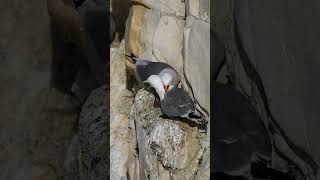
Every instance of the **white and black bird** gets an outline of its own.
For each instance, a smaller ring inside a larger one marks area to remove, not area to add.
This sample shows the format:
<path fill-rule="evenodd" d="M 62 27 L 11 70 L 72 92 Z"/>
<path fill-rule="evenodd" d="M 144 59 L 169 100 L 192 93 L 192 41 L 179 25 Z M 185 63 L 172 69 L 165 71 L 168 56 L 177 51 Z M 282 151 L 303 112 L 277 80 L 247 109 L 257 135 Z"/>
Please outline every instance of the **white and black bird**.
<path fill-rule="evenodd" d="M 193 117 L 197 117 L 199 116 L 195 114 L 195 107 L 194 102 L 188 93 L 182 88 L 177 87 L 175 84 L 164 85 L 161 76 L 153 75 L 151 75 L 151 76 L 147 78 L 147 82 L 150 83 L 151 87 L 153 87 L 159 96 L 160 100 L 160 106 L 162 111 L 164 115 L 171 118 L 178 117 L 188 118 Z M 166 81 L 167 76 L 163 77 Z M 169 86 L 166 91 L 166 86 Z"/>
<path fill-rule="evenodd" d="M 163 113 L 165 115 L 168 117 L 177 117 L 190 118 L 193 114 L 195 117 L 199 117 L 195 113 L 195 107 L 194 102 L 187 92 L 184 89 L 177 87 L 180 81 L 180 77 L 177 71 L 171 66 L 165 63 L 159 62 L 152 62 L 144 60 L 131 56 L 125 55 L 132 58 L 135 69 L 135 73 L 136 77 L 139 82 L 146 83 L 153 87 L 157 93 L 160 99 L 160 106 Z"/>
<path fill-rule="evenodd" d="M 168 92 L 178 85 L 180 81 L 180 77 L 178 73 L 173 67 L 168 64 L 160 62 L 154 62 L 148 61 L 131 56 L 125 55 L 126 56 L 132 58 L 132 61 L 135 68 L 135 75 L 138 82 L 143 84 L 147 84 L 154 88 L 159 96 L 160 100 L 160 101 L 164 99 L 166 93 Z"/>
<path fill-rule="evenodd" d="M 194 115 L 195 117 L 195 107 L 194 102 L 187 92 L 184 89 L 176 87 L 173 87 L 167 94 L 166 92 L 164 99 L 160 102 L 162 113 L 169 117 L 178 117 L 189 118 Z"/>

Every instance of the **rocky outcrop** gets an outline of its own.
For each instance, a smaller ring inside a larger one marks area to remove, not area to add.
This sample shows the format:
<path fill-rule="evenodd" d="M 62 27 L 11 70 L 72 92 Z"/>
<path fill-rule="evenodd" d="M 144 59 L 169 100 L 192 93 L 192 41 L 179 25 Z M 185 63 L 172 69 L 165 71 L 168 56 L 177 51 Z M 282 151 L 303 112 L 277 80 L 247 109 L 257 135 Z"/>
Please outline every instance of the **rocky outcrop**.
<path fill-rule="evenodd" d="M 316 80 L 319 74 L 317 57 L 319 56 L 315 48 L 317 43 L 319 26 L 309 21 L 319 13 L 311 13 L 313 9 L 319 2 L 311 1 L 303 7 L 298 1 L 290 1 L 290 5 L 285 4 L 274 1 L 262 1 L 258 4 L 248 1 L 221 1 L 219 0 L 214 3 L 213 27 L 226 46 L 227 65 L 229 70 L 234 75 L 234 82 L 243 93 L 248 95 L 264 121 L 272 131 L 272 138 L 278 153 L 287 156 L 294 164 L 298 166 L 303 173 L 304 178 L 307 176 L 312 177 L 319 176 L 319 172 L 318 167 L 320 163 L 319 158 L 320 153 L 319 149 L 317 128 L 319 127 L 318 118 L 320 114 L 313 110 L 318 106 L 319 99 L 317 93 L 318 86 Z M 264 87 L 265 93 L 260 90 L 260 85 L 256 83 L 257 76 L 253 77 L 247 72 L 248 66 L 240 56 L 234 41 L 234 22 L 233 11 L 235 14 L 239 38 L 243 45 L 244 51 L 248 54 L 249 62 L 256 71 Z M 282 161 L 275 152 L 273 159 L 273 167 L 287 171 L 288 167 L 287 162 Z M 264 102 L 267 102 L 273 118 L 268 117 Z M 272 129 L 269 124 L 272 119 L 275 122 Z M 303 16 L 295 13 L 298 11 L 305 12 Z M 266 98 L 262 98 L 262 94 L 266 94 Z"/>
<path fill-rule="evenodd" d="M 63 162 L 63 153 L 65 149 L 65 145 L 71 136 L 73 124 L 76 118 L 76 111 L 78 104 L 73 101 L 71 97 L 65 95 L 54 89 L 49 89 L 50 77 L 50 72 L 52 56 L 51 49 L 50 24 L 45 1 L 29 1 L 26 3 L 19 1 L 3 1 L 0 10 L 0 19 L 1 23 L 0 34 L 0 80 L 1 86 L 0 91 L 1 105 L 0 116 L 0 167 L 2 171 L 0 179 L 4 179 L 13 180 L 17 179 L 36 180 L 53 180 L 65 175 L 60 163 Z"/>
<path fill-rule="evenodd" d="M 109 135 L 109 103 L 109 89 L 107 84 L 92 91 L 90 95 L 82 107 L 77 128 L 76 129 L 76 133 L 73 133 L 73 137 L 69 141 L 63 157 L 64 159 L 62 168 L 65 170 L 64 180 L 74 180 L 97 179 L 107 179 L 110 173 L 109 168 Z"/>
<path fill-rule="evenodd" d="M 209 24 L 210 20 L 209 7 L 209 1 L 187 1 L 185 2 L 172 0 L 167 2 L 159 1 L 138 1 L 131 7 L 130 14 L 127 25 L 126 49 L 130 52 L 141 58 L 153 61 L 160 61 L 165 62 L 173 66 L 184 77 L 182 83 L 184 87 L 190 89 L 201 107 L 208 113 L 210 101 L 207 97 L 209 93 L 209 70 L 210 28 Z M 193 4 L 198 4 L 198 8 L 189 6 Z M 194 77 L 195 71 L 198 75 Z M 186 2 L 188 6 L 186 9 Z"/>
<path fill-rule="evenodd" d="M 145 0 L 141 1 L 133 1 L 130 11 L 126 26 L 125 47 L 125 52 L 133 54 L 143 59 L 168 63 L 176 69 L 182 78 L 181 86 L 189 92 L 197 103 L 197 108 L 208 119 L 210 106 L 209 100 L 210 70 L 209 52 L 210 25 L 209 1 L 204 0 L 186 1 L 172 0 L 162 1 L 154 0 L 150 1 Z M 131 140 L 134 144 L 135 148 L 134 156 L 127 157 L 134 157 L 134 161 L 130 160 L 130 167 L 134 166 L 134 173 L 129 173 L 130 178 L 139 179 L 209 179 L 209 139 L 207 131 L 202 131 L 196 123 L 183 119 L 168 119 L 163 116 L 159 107 L 153 107 L 155 96 L 151 93 L 142 89 L 137 91 L 129 116 L 129 124 L 132 129 L 130 133 L 134 133 Z M 126 62 L 127 67 L 126 71 L 130 74 L 132 67 Z M 127 81 L 131 81 L 128 77 Z"/>
<path fill-rule="evenodd" d="M 199 104 L 208 113 L 210 109 L 210 102 L 208 97 L 210 94 L 210 40 L 210 24 L 190 16 L 191 17 L 187 17 L 186 23 L 184 31 L 184 46 L 183 50 L 184 56 L 184 72 L 186 79 L 190 85 L 195 98 Z"/>
<path fill-rule="evenodd" d="M 114 21 L 114 28 L 115 36 L 113 40 L 112 38 L 113 44 L 114 45 L 119 45 L 124 36 L 125 32 L 126 20 L 128 16 L 131 3 L 131 1 L 125 0 L 108 0 L 108 4 L 110 5 L 111 18 L 112 17 Z"/>
<path fill-rule="evenodd" d="M 109 175 L 109 147 L 108 149 L 109 137 L 108 131 L 109 127 L 108 125 L 109 115 L 108 94 L 109 88 L 105 85 L 93 91 L 88 98 L 82 108 L 79 119 L 79 131 L 78 135 L 80 144 L 79 145 L 78 159 L 80 180 L 88 179 L 107 179 Z"/>
<path fill-rule="evenodd" d="M 169 179 L 173 178 L 182 179 L 188 179 L 196 176 L 200 164 L 204 155 L 204 152 L 208 151 L 205 139 L 206 134 L 199 132 L 198 127 L 184 119 L 167 119 L 163 116 L 159 106 L 158 108 L 152 107 L 156 96 L 142 89 L 137 94 L 135 98 L 134 104 L 131 109 L 130 117 L 135 123 L 138 150 L 139 168 L 139 179 Z"/>
<path fill-rule="evenodd" d="M 104 141 L 108 136 L 103 133 L 109 128 L 106 124 L 107 113 L 106 106 L 107 98 L 105 86 L 95 92 L 83 108 L 78 135 L 76 126 L 81 106 L 77 99 L 60 91 L 61 89 L 53 88 L 52 78 L 53 58 L 60 59 L 62 67 L 69 67 L 70 59 L 77 60 L 77 56 L 68 56 L 65 49 L 70 42 L 83 44 L 82 48 L 92 50 L 93 46 L 88 45 L 85 38 L 79 41 L 80 19 L 72 5 L 72 0 L 50 1 L 31 1 L 26 3 L 19 1 L 4 1 L 0 9 L 1 19 L 0 38 L 0 81 L 1 85 L 0 92 L 1 104 L 0 115 L 0 164 L 1 172 L 0 179 L 15 180 L 55 180 L 59 179 L 70 180 L 78 180 L 83 177 L 88 178 L 87 174 L 93 176 L 106 177 L 107 172 L 106 159 L 109 155 L 107 145 L 109 141 Z M 65 74 L 57 71 L 63 87 L 66 83 L 69 89 L 75 79 L 69 81 L 73 70 L 65 68 L 69 71 Z M 63 58 L 53 52 L 53 42 L 62 41 L 59 48 L 64 49 L 61 53 L 66 53 Z M 58 36 L 51 37 L 51 31 L 58 30 Z M 74 48 L 70 48 L 72 54 L 80 54 Z M 50 23 L 57 23 L 52 28 Z M 88 173 L 87 166 L 89 167 L 91 175 Z"/>
<path fill-rule="evenodd" d="M 52 65 L 50 73 L 52 74 L 51 85 L 65 92 L 70 90 L 76 79 L 77 83 L 77 86 L 80 86 L 80 92 L 76 92 L 80 99 L 84 100 L 90 93 L 94 89 L 105 84 L 107 79 L 106 72 L 106 61 L 109 56 L 109 51 L 107 51 L 110 39 L 108 35 L 111 31 L 106 27 L 109 23 L 109 14 L 104 4 L 94 2 L 90 0 L 84 2 L 79 9 L 76 8 L 72 0 L 47 0 L 47 8 L 50 18 L 52 47 L 53 52 Z"/>
<path fill-rule="evenodd" d="M 110 71 L 112 75 L 110 81 L 110 114 L 110 179 L 127 179 L 128 174 L 130 177 L 134 176 L 135 150 L 136 142 L 135 137 L 134 126 L 129 120 L 129 115 L 130 109 L 132 105 L 134 95 L 130 91 L 126 89 L 126 80 L 125 61 L 124 56 L 119 53 L 124 53 L 124 42 L 123 40 L 119 48 L 112 48 L 111 52 Z"/>

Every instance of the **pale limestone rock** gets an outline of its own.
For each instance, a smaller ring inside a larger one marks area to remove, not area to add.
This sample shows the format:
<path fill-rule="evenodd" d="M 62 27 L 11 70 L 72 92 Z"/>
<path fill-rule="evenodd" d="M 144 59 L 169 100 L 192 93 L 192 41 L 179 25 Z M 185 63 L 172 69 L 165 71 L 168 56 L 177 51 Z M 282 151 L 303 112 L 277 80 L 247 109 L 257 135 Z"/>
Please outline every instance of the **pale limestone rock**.
<path fill-rule="evenodd" d="M 179 167 L 177 161 L 177 157 L 180 157 L 176 154 L 180 153 L 179 150 L 178 146 L 184 141 L 185 141 L 185 132 L 180 129 L 176 124 L 170 123 L 157 123 L 152 131 L 150 132 L 149 145 L 153 153 L 154 154 L 158 157 L 159 161 L 163 164 L 164 167 L 171 167 L 174 169 L 178 168 L 182 168 L 184 167 Z"/>
<path fill-rule="evenodd" d="M 133 176 L 134 162 L 134 148 L 131 148 L 136 145 L 134 135 L 129 126 L 130 126 L 128 116 L 133 99 L 132 93 L 126 89 L 126 79 L 125 62 L 125 58 L 119 53 L 124 53 L 124 42 L 123 40 L 119 48 L 112 48 L 111 50 L 110 73 L 114 76 L 111 76 L 110 83 L 110 122 L 110 179 L 127 179 Z M 129 173 L 129 177 L 127 176 Z"/>
<path fill-rule="evenodd" d="M 186 4 L 187 14 L 189 17 L 190 15 L 195 17 L 199 17 L 200 11 L 200 0 L 186 0 Z"/>
<path fill-rule="evenodd" d="M 210 109 L 210 100 L 208 97 L 210 94 L 210 41 L 207 40 L 210 39 L 210 24 L 193 18 L 188 16 L 185 28 L 184 37 L 184 70 L 187 80 L 190 84 L 193 91 L 194 96 L 202 107 L 208 112 Z"/>
<path fill-rule="evenodd" d="M 204 8 L 206 2 L 209 6 L 209 1 L 200 1 L 194 3 L 198 3 L 198 14 L 192 17 L 188 11 L 187 13 L 189 21 L 184 20 L 186 9 L 182 11 L 172 11 L 172 9 L 177 9 L 175 4 L 186 3 L 178 0 L 158 1 L 134 1 L 127 23 L 126 40 L 126 53 L 133 53 L 135 56 L 152 61 L 159 61 L 167 63 L 173 66 L 178 72 L 182 79 L 182 84 L 196 100 L 200 105 L 206 114 L 210 108 L 209 103 L 209 76 L 210 71 L 209 48 L 210 32 L 208 7 Z M 138 153 L 135 158 L 135 173 L 130 173 L 139 179 L 209 179 L 209 138 L 207 133 L 200 133 L 197 127 L 192 126 L 192 123 L 183 120 L 179 121 L 163 118 L 160 108 L 153 107 L 154 96 L 144 90 L 140 90 L 136 96 L 135 100 L 128 120 L 136 123 L 134 128 L 137 139 Z M 127 70 L 133 68 L 127 64 Z M 178 13 L 183 11 L 183 15 Z"/>
<path fill-rule="evenodd" d="M 206 150 L 202 158 L 202 162 L 200 166 L 199 165 L 199 170 L 195 176 L 194 180 L 195 179 L 200 180 L 209 180 L 210 178 L 210 149 L 206 149 Z M 213 168 L 212 166 L 211 168 Z"/>
<path fill-rule="evenodd" d="M 141 32 L 143 27 L 144 21 L 145 7 L 135 5 L 131 7 L 127 23 L 126 34 L 126 49 L 131 52 L 131 53 L 136 55 L 140 55 L 142 52 L 143 45 L 141 43 L 141 39 L 143 36 L 143 34 Z"/>
<path fill-rule="evenodd" d="M 171 65 L 182 75 L 182 55 L 183 29 L 184 21 L 176 17 L 172 16 L 161 15 L 161 13 L 157 11 L 153 11 L 149 9 L 139 10 L 142 7 L 138 6 L 133 6 L 131 12 L 132 10 L 132 16 L 128 23 L 129 26 L 127 30 L 127 47 L 129 51 L 143 59 L 147 59 L 151 61 L 158 61 L 165 62 Z M 143 18 L 142 20 L 140 12 L 144 14 Z"/>
<path fill-rule="evenodd" d="M 196 18 L 206 22 L 210 22 L 210 1 L 206 0 L 186 0 L 186 8 L 187 16 L 192 16 Z"/>
<path fill-rule="evenodd" d="M 145 11 L 144 18 L 144 22 L 143 27 L 141 30 L 141 37 L 142 37 L 140 42 L 143 46 L 143 48 L 141 54 L 137 54 L 142 58 L 147 59 L 151 61 L 157 61 L 153 54 L 153 48 L 149 48 L 153 46 L 153 40 L 155 36 L 155 32 L 156 30 L 161 17 L 160 12 L 149 10 L 151 9 L 146 9 Z"/>
<path fill-rule="evenodd" d="M 143 4 L 154 11 L 159 11 L 163 14 L 180 17 L 184 17 L 185 15 L 185 4 L 183 0 L 135 0 L 135 2 L 138 2 Z"/>
<path fill-rule="evenodd" d="M 112 119 L 117 122 L 112 122 L 111 126 L 110 137 L 110 178 L 113 179 L 127 179 L 127 164 L 126 164 L 129 157 L 129 150 L 130 150 L 129 146 L 128 135 L 127 136 L 128 130 L 128 117 L 120 114 L 121 115 L 112 115 Z"/>
<path fill-rule="evenodd" d="M 183 33 L 183 29 L 184 21 L 175 17 L 167 16 L 161 16 L 161 17 L 154 32 L 152 44 L 152 51 L 154 56 L 160 61 L 168 63 L 178 71 L 181 76 L 182 72 L 182 51 Z"/>
<path fill-rule="evenodd" d="M 191 84 L 195 98 L 199 102 L 200 106 L 204 108 L 206 112 L 209 110 L 209 67 L 210 35 L 210 24 L 198 19 L 196 19 L 192 16 L 188 17 L 186 23 L 184 20 L 174 16 L 163 15 L 157 11 L 139 6 L 133 6 L 131 12 L 131 16 L 128 21 L 127 38 L 128 45 L 127 46 L 128 51 L 143 59 L 147 59 L 151 61 L 160 61 L 165 62 L 173 66 L 178 72 L 182 78 L 182 83 L 186 89 L 189 89 L 188 85 L 184 80 L 183 73 L 187 73 L 186 76 Z M 189 33 L 193 34 L 189 38 Z M 183 26 L 187 23 L 186 27 Z M 182 52 L 184 52 L 183 57 Z"/>
<path fill-rule="evenodd" d="M 134 119 L 136 125 L 137 141 L 139 149 L 139 167 L 140 179 L 145 179 L 146 177 L 150 177 L 150 179 L 160 179 L 159 175 L 168 173 L 178 178 L 185 179 L 196 175 L 198 163 L 201 158 L 205 148 L 201 144 L 200 139 L 203 139 L 200 134 L 197 127 L 190 126 L 188 120 L 182 119 L 178 121 L 170 119 L 163 119 L 160 108 L 153 107 L 154 97 L 152 94 L 142 89 L 137 93 L 134 104 L 132 107 L 130 118 Z"/>

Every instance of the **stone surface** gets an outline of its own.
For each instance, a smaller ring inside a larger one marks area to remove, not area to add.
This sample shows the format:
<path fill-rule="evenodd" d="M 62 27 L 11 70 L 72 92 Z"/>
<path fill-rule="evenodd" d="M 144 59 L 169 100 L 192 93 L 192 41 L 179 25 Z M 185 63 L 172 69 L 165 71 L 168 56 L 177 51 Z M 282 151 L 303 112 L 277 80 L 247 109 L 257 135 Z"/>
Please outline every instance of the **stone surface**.
<path fill-rule="evenodd" d="M 190 15 L 195 17 L 199 17 L 200 11 L 200 1 L 198 0 L 187 0 L 186 3 L 187 15 L 190 16 Z"/>
<path fill-rule="evenodd" d="M 210 24 L 193 18 L 194 17 L 188 17 L 184 31 L 184 71 L 186 79 L 190 84 L 195 98 L 198 102 L 205 110 L 208 113 L 210 109 L 210 101 L 208 97 L 210 94 L 210 41 L 207 40 L 210 39 Z"/>
<path fill-rule="evenodd" d="M 112 44 L 116 44 L 118 45 L 113 47 L 119 47 L 117 46 L 121 44 L 120 43 L 124 36 L 126 24 L 126 20 L 127 20 L 131 4 L 131 1 L 125 0 L 110 0 L 110 3 L 108 0 L 108 4 L 110 5 L 111 18 L 112 17 L 114 21 L 115 29 L 114 29 L 116 34 L 115 41 L 116 42 Z"/>
<path fill-rule="evenodd" d="M 142 8 L 141 6 L 133 6 L 131 11 L 132 11 L 131 19 L 129 19 L 129 23 L 127 31 L 127 49 L 138 57 L 152 61 L 159 61 L 168 63 L 174 67 L 181 75 L 182 71 L 182 55 L 183 27 L 184 21 L 176 17 L 172 16 L 161 15 L 158 11 L 153 11 L 149 9 Z"/>
<path fill-rule="evenodd" d="M 184 17 L 185 15 L 185 5 L 184 1 L 178 0 L 137 0 L 134 2 L 138 2 L 144 5 L 149 8 L 153 11 L 159 11 L 163 14 L 180 17 Z"/>
<path fill-rule="evenodd" d="M 79 164 L 80 180 L 91 178 L 94 179 L 106 179 L 109 175 L 109 147 L 108 149 L 109 137 L 108 131 L 109 125 L 109 118 L 110 118 L 108 105 L 109 91 L 108 87 L 105 85 L 93 91 L 88 98 L 82 108 L 79 119 L 79 138 L 80 142 L 79 157 Z"/>
<path fill-rule="evenodd" d="M 272 137 L 275 141 L 275 146 L 298 165 L 304 172 L 308 176 L 314 176 L 315 167 L 312 171 L 310 160 L 304 155 L 300 156 L 296 149 L 288 147 L 288 141 L 290 141 L 307 153 L 319 166 L 320 162 L 319 157 L 319 146 L 316 138 L 319 134 L 316 129 L 319 127 L 318 114 L 315 110 L 319 105 L 318 87 L 316 77 L 320 76 L 317 68 L 319 65 L 318 60 L 319 54 L 316 49 L 319 38 L 318 33 L 320 26 L 313 24 L 311 19 L 318 16 L 319 12 L 314 9 L 320 3 L 317 1 L 311 1 L 303 6 L 297 1 L 290 1 L 289 5 L 284 2 L 272 1 L 262 1 L 258 3 L 247 1 L 237 2 L 217 0 L 213 6 L 212 22 L 214 29 L 223 41 L 226 47 L 227 64 L 236 84 L 244 93 L 249 95 L 252 102 L 261 115 L 266 124 L 269 119 L 266 115 L 266 111 L 262 102 L 261 97 L 257 88 L 247 75 L 244 70 L 235 45 L 233 27 L 234 23 L 233 10 L 235 10 L 240 38 L 253 66 L 263 82 L 270 109 L 275 120 L 284 131 L 288 138 L 286 139 L 278 132 Z M 287 165 L 274 153 L 273 166 L 284 171 L 288 170 Z M 296 14 L 297 11 L 304 12 L 303 15 Z"/>
<path fill-rule="evenodd" d="M 210 1 L 206 0 L 186 0 L 186 8 L 187 16 L 192 16 L 196 18 L 206 22 L 210 22 Z"/>
<path fill-rule="evenodd" d="M 178 120 L 166 119 L 163 118 L 160 108 L 153 108 L 154 99 L 154 95 L 142 89 L 136 95 L 134 104 L 131 110 L 130 117 L 134 120 L 136 127 L 137 140 L 139 151 L 139 166 L 140 180 L 148 177 L 151 179 L 156 179 L 160 178 L 160 175 L 169 173 L 172 176 L 184 179 L 194 176 L 199 165 L 198 163 L 202 156 L 203 152 L 206 147 L 201 145 L 201 140 L 203 135 L 199 132 L 197 127 L 188 124 L 185 119 Z"/>
<path fill-rule="evenodd" d="M 142 43 L 141 45 L 140 40 L 142 37 L 141 32 L 142 26 L 143 28 L 145 10 L 147 10 L 144 7 L 135 5 L 131 7 L 127 23 L 126 30 L 126 49 L 131 52 L 131 53 L 136 55 L 140 55 L 142 51 Z"/>
<path fill-rule="evenodd" d="M 54 1 L 30 1 L 26 3 L 15 1 L 3 1 L 0 10 L 1 20 L 0 37 L 0 99 L 0 164 L 1 172 L 0 179 L 17 180 L 23 179 L 28 180 L 56 180 L 60 179 L 71 180 L 88 179 L 88 166 L 92 177 L 106 177 L 107 170 L 106 159 L 109 155 L 105 132 L 108 127 L 105 119 L 108 115 L 106 108 L 107 97 L 105 87 L 93 93 L 85 106 L 81 115 L 79 137 L 76 131 L 77 121 L 81 105 L 76 99 L 56 89 L 51 87 L 52 73 L 52 61 L 53 57 L 52 46 L 53 39 L 50 33 L 50 22 L 47 4 Z M 62 3 L 72 3 L 73 0 L 55 1 L 64 8 L 58 10 L 66 10 Z M 62 27 L 69 28 L 65 23 Z M 65 37 L 66 42 L 71 40 Z"/>
<path fill-rule="evenodd" d="M 210 28 L 209 23 L 207 23 L 190 15 L 186 21 L 176 16 L 170 16 L 156 10 L 146 8 L 142 6 L 134 5 L 131 10 L 127 26 L 126 46 L 128 51 L 143 59 L 147 59 L 151 61 L 158 61 L 165 62 L 173 66 L 179 73 L 182 77 L 182 81 L 185 88 L 189 88 L 182 75 L 185 72 L 191 87 L 195 88 L 195 97 L 202 108 L 203 106 L 206 112 L 209 108 L 209 100 L 207 96 L 209 93 L 209 60 L 210 42 L 207 40 L 210 39 Z M 195 72 L 200 76 L 194 76 Z M 200 43 L 201 41 L 205 41 L 205 43 Z M 193 34 L 189 37 L 189 33 Z"/>
<path fill-rule="evenodd" d="M 157 61 L 153 55 L 153 52 L 151 47 L 153 46 L 153 40 L 155 36 L 155 32 L 156 30 L 161 17 L 160 13 L 158 12 L 153 11 L 149 9 L 145 9 L 145 12 L 143 18 L 143 26 L 140 31 L 140 38 L 138 44 L 139 42 L 142 46 L 143 47 L 141 53 L 136 55 L 139 55 L 145 59 L 149 59 L 151 61 Z"/>
<path fill-rule="evenodd" d="M 175 0 L 160 1 L 154 0 L 139 0 L 133 2 L 127 22 L 125 41 L 125 52 L 150 61 L 158 61 L 168 63 L 176 69 L 181 77 L 182 81 L 181 85 L 188 91 L 198 104 L 198 108 L 203 112 L 205 117 L 209 115 L 209 65 L 210 61 L 209 56 L 209 47 L 210 32 L 208 7 L 203 6 L 206 2 L 209 6 L 209 1 L 204 1 L 194 2 Z M 154 100 L 154 96 L 145 90 L 140 90 L 136 95 L 129 117 L 129 124 L 135 135 L 136 139 L 130 139 L 137 143 L 135 154 L 130 161 L 130 167 L 134 167 L 134 172 L 130 171 L 130 176 L 139 179 L 209 179 L 209 138 L 207 132 L 200 132 L 193 121 L 166 119 L 162 114 L 160 108 L 153 107 Z M 186 7 L 185 3 L 198 3 L 198 7 Z M 126 71 L 131 72 L 132 66 L 126 62 Z M 135 165 L 131 164 L 133 158 Z M 120 165 L 125 161 L 121 160 Z M 184 19 L 187 14 L 187 20 Z M 128 78 L 127 81 L 133 81 Z M 123 132 L 124 135 L 129 132 Z M 128 123 L 124 120 L 124 124 Z M 125 131 L 125 127 L 121 129 Z"/>
<path fill-rule="evenodd" d="M 66 173 L 66 175 L 62 178 L 65 180 L 78 180 L 80 179 L 79 164 L 79 160 L 78 156 L 80 147 L 79 137 L 77 133 L 76 135 L 72 136 L 74 137 L 69 141 L 68 146 L 66 151 L 65 151 L 63 167 L 65 169 Z"/>
<path fill-rule="evenodd" d="M 51 43 L 49 18 L 45 1 L 32 1 L 26 3 L 19 1 L 3 1 L 0 10 L 0 19 L 1 23 L 0 34 L 0 96 L 1 100 L 0 105 L 0 167 L 2 170 L 0 179 L 53 180 L 64 175 L 64 172 L 59 163 L 63 162 L 63 155 L 65 148 L 65 143 L 67 143 L 72 133 L 73 122 L 75 122 L 77 105 L 69 102 L 71 98 L 49 88 L 50 78 L 50 72 L 52 56 L 51 51 Z"/>
<path fill-rule="evenodd" d="M 132 165 L 134 169 L 134 157 L 136 142 L 134 133 L 131 129 L 135 127 L 130 127 L 128 116 L 133 102 L 133 94 L 126 89 L 126 80 L 125 57 L 119 53 L 124 53 L 124 41 L 122 41 L 120 47 L 111 49 L 111 62 L 110 71 L 113 76 L 111 76 L 110 89 L 110 114 L 110 170 L 110 179 L 127 179 L 133 176 L 129 171 L 135 171 L 131 169 Z"/>
<path fill-rule="evenodd" d="M 183 33 L 183 29 L 184 21 L 179 19 L 175 17 L 167 16 L 161 16 L 160 20 L 159 21 L 156 26 L 152 39 L 152 53 L 155 58 L 159 61 L 161 61 L 169 64 L 176 69 L 179 73 L 180 74 L 182 74 L 182 51 Z"/>
<path fill-rule="evenodd" d="M 298 1 L 290 1 L 290 5 L 286 5 L 282 3 L 276 3 L 276 5 L 271 1 L 264 1 L 258 4 L 246 0 L 243 4 L 235 3 L 236 13 L 239 25 L 239 31 L 241 39 L 245 39 L 243 43 L 252 63 L 259 74 L 263 82 L 269 102 L 269 105 L 275 119 L 291 141 L 310 155 L 316 161 L 319 166 L 320 162 L 320 147 L 318 141 L 319 113 L 316 109 L 319 107 L 320 98 L 318 94 L 320 87 L 316 82 L 320 74 L 318 68 L 320 64 L 318 60 L 320 56 L 316 47 L 318 43 L 320 26 L 316 25 L 311 25 L 310 19 L 319 16 L 319 12 L 314 9 L 319 5 L 319 1 L 311 1 L 303 7 Z M 302 16 L 295 13 L 298 9 L 306 13 Z M 307 160 L 305 156 L 300 159 Z M 261 3 L 265 5 L 262 8 Z M 309 171 L 304 173 L 313 173 Z M 273 19 L 276 21 L 269 21 Z"/>

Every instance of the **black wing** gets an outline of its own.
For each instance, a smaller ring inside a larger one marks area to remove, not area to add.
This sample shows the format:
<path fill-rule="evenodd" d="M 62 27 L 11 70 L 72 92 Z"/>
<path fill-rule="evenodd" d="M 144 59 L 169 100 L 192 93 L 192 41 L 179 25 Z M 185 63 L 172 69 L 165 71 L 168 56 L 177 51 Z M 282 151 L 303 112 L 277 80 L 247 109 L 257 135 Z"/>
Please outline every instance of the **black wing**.
<path fill-rule="evenodd" d="M 191 98 L 188 93 L 181 88 L 174 88 L 168 92 L 165 97 L 161 102 L 161 107 L 162 111 L 166 116 L 171 117 L 180 117 L 186 115 L 191 112 L 194 111 L 195 107 L 193 102 Z"/>

